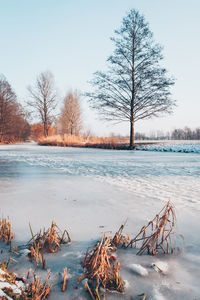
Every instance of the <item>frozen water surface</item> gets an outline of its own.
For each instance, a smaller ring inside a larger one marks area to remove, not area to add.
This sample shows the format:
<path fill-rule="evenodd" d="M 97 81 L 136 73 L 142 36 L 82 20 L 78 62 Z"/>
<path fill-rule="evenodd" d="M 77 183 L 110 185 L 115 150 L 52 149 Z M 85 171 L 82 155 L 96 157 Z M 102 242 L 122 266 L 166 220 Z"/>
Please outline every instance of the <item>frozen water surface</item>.
<path fill-rule="evenodd" d="M 63 246 L 59 253 L 46 255 L 47 265 L 52 271 L 52 278 L 58 272 L 62 272 L 64 267 L 71 267 L 67 293 L 61 293 L 58 279 L 49 299 L 89 299 L 82 283 L 77 287 L 76 280 L 83 272 L 80 263 L 88 246 L 92 246 L 101 236 L 103 232 L 116 232 L 121 224 L 128 218 L 126 230 L 132 236 L 156 214 L 170 198 L 176 208 L 178 223 L 178 231 L 185 236 L 185 248 L 177 255 L 152 257 L 146 256 L 136 256 L 135 249 L 119 250 L 118 255 L 121 265 L 121 274 L 126 283 L 126 291 L 124 295 L 113 293 L 109 294 L 109 299 L 137 299 L 138 294 L 147 293 L 147 299 L 200 299 L 200 238 L 199 234 L 200 216 L 200 155 L 196 153 L 154 152 L 148 151 L 119 151 L 95 149 L 73 148 L 44 147 L 30 143 L 31 144 L 7 145 L 0 146 L 0 214 L 5 217 L 10 216 L 15 234 L 15 243 L 19 245 L 24 244 L 30 237 L 28 223 L 32 223 L 32 227 L 35 233 L 42 227 L 48 227 L 53 219 L 61 229 L 68 229 L 72 238 L 72 244 Z M 29 262 L 26 256 L 20 255 L 18 264 L 13 264 L 12 268 L 21 274 L 34 265 Z M 168 267 L 166 273 L 160 274 L 151 266 L 157 261 Z M 138 270 L 146 270 L 146 276 L 141 276 L 139 272 L 133 271 L 133 266 L 137 266 Z M 45 275 L 44 271 L 40 271 L 41 277 Z"/>

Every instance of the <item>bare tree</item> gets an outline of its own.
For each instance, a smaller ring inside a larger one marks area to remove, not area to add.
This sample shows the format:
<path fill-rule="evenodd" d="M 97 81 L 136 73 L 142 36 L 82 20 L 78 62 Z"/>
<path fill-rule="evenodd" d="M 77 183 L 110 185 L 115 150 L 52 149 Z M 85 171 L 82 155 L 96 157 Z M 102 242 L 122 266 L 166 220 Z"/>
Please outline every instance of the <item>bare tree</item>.
<path fill-rule="evenodd" d="M 55 113 L 54 111 L 56 107 L 57 103 L 57 96 L 56 91 L 54 85 L 54 79 L 52 73 L 51 73 L 47 71 L 42 73 L 37 77 L 36 84 L 34 87 L 29 86 L 28 89 L 30 95 L 32 99 L 32 100 L 28 101 L 28 105 L 31 106 L 36 113 L 40 120 L 43 125 L 44 131 L 44 135 L 48 137 L 48 132 L 49 128 L 52 123 Z"/>
<path fill-rule="evenodd" d="M 24 111 L 21 105 L 17 101 L 17 97 L 11 86 L 8 82 L 5 77 L 1 75 L 0 80 L 0 142 L 11 142 L 25 140 L 27 139 L 30 133 L 30 126 L 26 120 L 26 116 Z"/>
<path fill-rule="evenodd" d="M 146 23 L 144 17 L 135 10 L 131 10 L 122 21 L 122 25 L 120 29 L 115 31 L 115 37 L 110 39 L 115 43 L 115 49 L 113 55 L 108 58 L 108 71 L 105 73 L 99 71 L 94 74 L 94 78 L 91 83 L 95 88 L 94 92 L 85 94 L 89 97 L 91 106 L 99 111 L 105 119 L 115 121 L 130 121 L 130 148 L 134 147 L 134 125 L 136 121 L 159 116 L 164 113 L 171 113 L 175 102 L 171 98 L 170 87 L 174 84 L 174 80 L 167 76 L 167 70 L 161 67 L 159 63 L 163 57 L 161 53 L 161 47 L 154 42 L 152 33 L 149 29 L 148 23 Z"/>
<path fill-rule="evenodd" d="M 0 142 L 7 140 L 8 136 L 11 135 L 13 129 L 14 121 L 13 115 L 14 113 L 16 102 L 16 95 L 12 89 L 10 85 L 4 76 L 2 75 L 0 79 Z"/>
<path fill-rule="evenodd" d="M 78 136 L 82 127 L 81 113 L 80 102 L 80 98 L 78 93 L 76 91 L 75 93 L 69 92 L 64 99 L 64 102 L 60 117 L 58 122 L 60 127 L 60 132 L 63 134 L 67 134 L 74 135 Z"/>

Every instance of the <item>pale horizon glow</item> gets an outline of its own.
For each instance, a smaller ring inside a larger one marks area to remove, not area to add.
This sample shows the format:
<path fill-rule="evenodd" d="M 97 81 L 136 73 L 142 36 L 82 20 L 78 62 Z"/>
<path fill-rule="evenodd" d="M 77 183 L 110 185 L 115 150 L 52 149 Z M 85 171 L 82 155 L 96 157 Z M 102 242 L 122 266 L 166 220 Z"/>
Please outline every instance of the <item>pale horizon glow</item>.
<path fill-rule="evenodd" d="M 178 128 L 191 127 L 192 129 L 200 126 L 199 116 L 200 106 L 198 91 L 200 62 L 199 56 L 200 50 L 200 20 L 199 16 L 200 4 L 199 0 L 178 0 L 172 1 L 148 0 L 108 0 L 97 1 L 87 0 L 83 1 L 79 0 L 72 1 L 58 0 L 60 1 L 38 0 L 8 0 L 1 3 L 0 22 L 1 47 L 0 52 L 0 73 L 4 74 L 16 92 L 19 102 L 24 105 L 28 97 L 27 86 L 34 83 L 37 75 L 41 72 L 49 70 L 53 73 L 59 92 L 61 105 L 63 97 L 69 89 L 77 89 L 83 93 L 92 89 L 88 82 L 92 78 L 92 74 L 98 70 L 106 70 L 106 60 L 113 50 L 113 45 L 110 39 L 115 29 L 121 27 L 121 22 L 127 11 L 133 8 L 138 9 L 146 18 L 154 35 L 154 39 L 164 47 L 164 57 L 163 66 L 167 68 L 170 74 L 176 78 L 176 82 L 173 88 L 173 98 L 177 100 L 177 107 L 172 115 L 136 123 L 135 131 L 148 133 L 160 130 L 166 132 Z M 85 99 L 82 99 L 83 115 L 85 128 L 99 135 L 108 135 L 112 133 L 129 135 L 129 123 L 123 123 L 116 125 L 98 120 L 95 112 L 89 109 Z"/>

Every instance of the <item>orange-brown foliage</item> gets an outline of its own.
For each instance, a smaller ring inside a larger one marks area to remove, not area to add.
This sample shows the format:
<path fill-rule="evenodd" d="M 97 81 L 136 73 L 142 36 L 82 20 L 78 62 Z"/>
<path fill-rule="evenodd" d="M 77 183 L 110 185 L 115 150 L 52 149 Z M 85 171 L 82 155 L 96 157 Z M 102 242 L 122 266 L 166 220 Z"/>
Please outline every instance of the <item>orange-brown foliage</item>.
<path fill-rule="evenodd" d="M 38 143 L 41 145 L 57 146 L 66 147 L 70 146 L 75 147 L 87 147 L 106 148 L 113 149 L 122 147 L 128 143 L 128 138 L 118 137 L 106 137 L 86 136 L 82 136 L 66 135 L 66 134 L 62 136 L 60 135 L 55 135 L 49 136 L 45 138 L 43 137 L 39 138 Z"/>
<path fill-rule="evenodd" d="M 37 124 L 32 124 L 31 127 L 31 137 L 34 141 L 38 141 L 40 139 L 44 137 L 44 128 L 42 124 L 40 123 L 35 123 Z M 51 126 L 49 126 L 48 133 L 50 136 L 55 134 L 55 129 Z"/>

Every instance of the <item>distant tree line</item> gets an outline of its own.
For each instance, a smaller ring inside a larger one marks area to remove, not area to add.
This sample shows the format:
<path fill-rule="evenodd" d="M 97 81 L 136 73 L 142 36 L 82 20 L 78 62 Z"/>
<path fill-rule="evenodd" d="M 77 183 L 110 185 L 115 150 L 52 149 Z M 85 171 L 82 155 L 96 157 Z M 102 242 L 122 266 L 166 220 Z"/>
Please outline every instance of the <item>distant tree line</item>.
<path fill-rule="evenodd" d="M 0 143 L 9 143 L 19 141 L 25 141 L 29 137 L 30 133 L 30 126 L 26 119 L 26 115 L 21 105 L 17 101 L 17 97 L 11 86 L 5 77 L 2 74 L 0 77 Z"/>
<path fill-rule="evenodd" d="M 135 137 L 136 140 L 200 140 L 200 127 L 195 129 L 192 129 L 188 127 L 183 128 L 185 129 L 175 129 L 171 132 L 163 133 L 165 132 L 160 131 L 160 130 L 156 132 L 154 131 L 147 135 L 147 134 L 136 132 Z"/>

